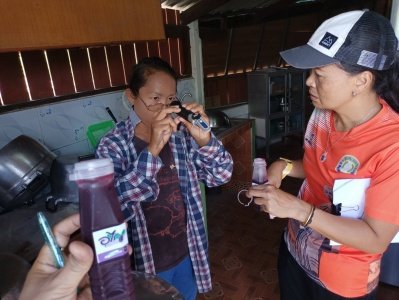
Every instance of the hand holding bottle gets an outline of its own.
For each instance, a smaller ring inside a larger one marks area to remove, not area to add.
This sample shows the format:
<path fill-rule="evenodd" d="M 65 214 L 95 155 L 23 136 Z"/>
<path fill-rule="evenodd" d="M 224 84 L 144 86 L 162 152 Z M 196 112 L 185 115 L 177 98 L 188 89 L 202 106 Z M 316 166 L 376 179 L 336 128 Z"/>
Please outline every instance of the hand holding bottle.
<path fill-rule="evenodd" d="M 261 158 L 256 158 L 254 161 L 253 165 L 253 169 L 252 186 L 259 185 L 267 184 L 269 182 L 268 178 L 267 165 L 265 160 Z M 272 219 L 276 216 L 274 216 L 270 214 L 269 213 L 270 219 Z"/>
<path fill-rule="evenodd" d="M 267 165 L 265 159 L 261 158 L 255 158 L 253 163 L 252 182 L 252 186 L 261 185 L 266 184 L 268 181 L 266 165 Z M 253 201 L 253 197 L 252 196 L 248 197 L 247 193 L 249 189 L 241 189 L 237 195 L 237 199 L 239 203 L 246 207 L 250 205 Z"/>
<path fill-rule="evenodd" d="M 94 255 L 94 262 L 89 271 L 90 282 L 93 300 L 114 299 L 119 299 L 134 300 L 135 296 L 134 285 L 130 267 L 130 260 L 128 243 L 127 230 L 114 185 L 114 167 L 111 159 L 96 159 L 75 163 L 73 172 L 70 176 L 70 180 L 75 180 L 79 191 L 79 206 L 81 218 L 81 231 L 82 239 L 93 249 Z"/>

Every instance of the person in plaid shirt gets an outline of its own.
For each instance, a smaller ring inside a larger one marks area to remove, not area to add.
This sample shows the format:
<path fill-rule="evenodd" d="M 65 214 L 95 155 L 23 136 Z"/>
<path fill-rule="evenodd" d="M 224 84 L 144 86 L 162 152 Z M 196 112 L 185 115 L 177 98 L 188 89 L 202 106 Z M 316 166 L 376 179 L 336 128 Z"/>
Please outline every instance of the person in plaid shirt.
<path fill-rule="evenodd" d="M 208 253 L 208 244 L 205 226 L 200 187 L 200 181 L 211 187 L 226 183 L 232 178 L 233 160 L 220 141 L 210 132 L 206 132 L 176 114 L 181 110 L 176 106 L 168 106 L 172 101 L 176 100 L 177 75 L 168 63 L 157 57 L 143 58 L 133 69 L 128 89 L 124 92 L 134 108 L 127 119 L 118 123 L 116 127 L 104 136 L 97 147 L 96 157 L 112 159 L 115 170 L 115 185 L 125 218 L 129 225 L 130 241 L 134 249 L 132 261 L 136 270 L 156 274 L 176 287 L 186 299 L 196 299 L 197 292 L 204 293 L 212 289 Z M 203 120 L 209 121 L 202 106 L 195 103 L 182 104 L 189 111 L 200 114 Z"/>

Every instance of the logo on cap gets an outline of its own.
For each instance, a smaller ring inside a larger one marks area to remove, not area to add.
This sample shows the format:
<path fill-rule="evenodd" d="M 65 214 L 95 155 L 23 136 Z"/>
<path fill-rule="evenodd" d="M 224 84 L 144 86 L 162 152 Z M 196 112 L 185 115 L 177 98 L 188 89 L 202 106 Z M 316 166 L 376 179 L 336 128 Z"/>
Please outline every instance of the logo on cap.
<path fill-rule="evenodd" d="M 322 39 L 321 40 L 319 44 L 320 45 L 328 49 L 330 49 L 334 44 L 337 41 L 338 37 L 328 32 L 326 32 L 326 33 Z"/>

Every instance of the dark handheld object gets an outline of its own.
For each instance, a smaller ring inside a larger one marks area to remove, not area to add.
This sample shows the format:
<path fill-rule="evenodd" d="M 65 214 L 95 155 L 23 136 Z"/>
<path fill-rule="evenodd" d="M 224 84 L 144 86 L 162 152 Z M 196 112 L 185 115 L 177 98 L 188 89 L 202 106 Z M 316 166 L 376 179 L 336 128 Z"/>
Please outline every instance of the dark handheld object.
<path fill-rule="evenodd" d="M 197 119 L 198 119 L 202 116 L 198 113 L 193 113 L 182 106 L 181 102 L 177 100 L 175 100 L 170 103 L 170 106 L 176 106 L 180 108 L 182 110 L 176 114 L 182 117 L 186 120 L 191 122 L 190 118 L 194 120 Z M 190 116 L 191 114 L 191 118 Z"/>
<path fill-rule="evenodd" d="M 188 110 L 184 107 L 182 105 L 180 101 L 176 100 L 175 100 L 170 103 L 170 106 L 178 106 L 181 110 L 180 112 L 176 113 L 178 115 L 186 120 L 190 122 L 194 125 L 201 128 L 203 130 L 209 132 L 211 129 L 208 123 L 202 119 L 201 115 L 198 113 L 194 113 Z"/>
<path fill-rule="evenodd" d="M 117 119 L 116 118 L 109 107 L 106 107 L 106 110 L 107 112 L 110 116 L 114 122 L 115 123 L 117 123 Z"/>

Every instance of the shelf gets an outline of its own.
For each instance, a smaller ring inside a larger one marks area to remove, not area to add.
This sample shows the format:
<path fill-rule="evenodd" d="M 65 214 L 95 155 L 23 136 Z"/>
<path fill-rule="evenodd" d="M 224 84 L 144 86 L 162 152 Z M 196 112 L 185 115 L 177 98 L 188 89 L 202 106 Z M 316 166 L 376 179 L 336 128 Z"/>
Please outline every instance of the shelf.
<path fill-rule="evenodd" d="M 287 135 L 294 134 L 302 133 L 302 130 L 300 129 L 288 129 L 288 131 Z"/>
<path fill-rule="evenodd" d="M 288 116 L 292 117 L 290 116 L 302 115 L 302 110 L 292 110 L 288 113 Z"/>
<path fill-rule="evenodd" d="M 270 138 L 269 144 L 273 144 L 281 141 L 283 137 L 283 135 L 278 135 L 280 136 L 274 136 Z"/>
<path fill-rule="evenodd" d="M 268 119 L 273 120 L 281 118 L 284 118 L 286 114 L 285 112 L 278 112 L 270 114 L 269 113 Z"/>
<path fill-rule="evenodd" d="M 258 119 L 263 119 L 264 123 L 259 121 L 264 131 L 258 131 L 261 137 L 265 138 L 266 144 L 266 151 L 269 152 L 269 145 L 280 140 L 289 135 L 303 133 L 304 123 L 305 97 L 305 79 L 306 71 L 302 70 L 296 70 L 291 69 L 280 69 L 274 72 L 263 73 L 261 76 L 250 73 L 247 74 L 248 82 L 249 115 Z"/>
<path fill-rule="evenodd" d="M 285 92 L 283 90 L 282 92 L 274 93 L 271 94 L 270 97 L 278 97 L 285 96 Z"/>

